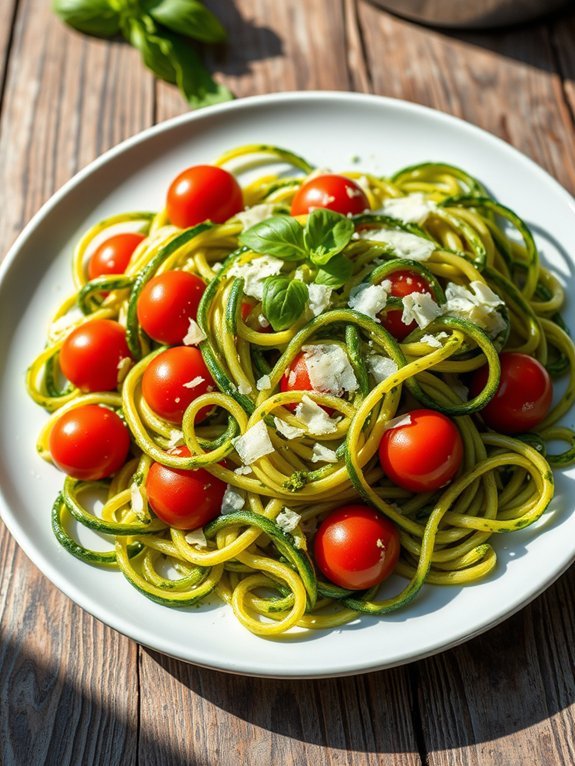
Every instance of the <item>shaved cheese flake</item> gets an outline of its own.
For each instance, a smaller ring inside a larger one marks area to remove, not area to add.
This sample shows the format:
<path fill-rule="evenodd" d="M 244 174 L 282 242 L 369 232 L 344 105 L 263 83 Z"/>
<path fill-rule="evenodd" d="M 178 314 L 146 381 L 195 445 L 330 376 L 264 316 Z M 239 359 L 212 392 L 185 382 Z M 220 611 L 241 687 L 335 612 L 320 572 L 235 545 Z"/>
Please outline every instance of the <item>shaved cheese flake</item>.
<path fill-rule="evenodd" d="M 274 423 L 279 433 L 287 439 L 290 440 L 301 437 L 306 433 L 305 429 L 300 428 L 292 426 L 283 420 L 277 417 L 274 417 Z"/>
<path fill-rule="evenodd" d="M 262 375 L 256 382 L 256 388 L 260 391 L 267 390 L 271 388 L 271 380 L 269 375 Z"/>
<path fill-rule="evenodd" d="M 249 429 L 240 437 L 232 438 L 232 442 L 243 464 L 248 465 L 254 462 L 260 458 L 274 451 L 274 448 L 269 436 L 267 429 L 263 421 L 260 421 Z"/>
<path fill-rule="evenodd" d="M 469 284 L 469 288 L 452 283 L 448 283 L 445 294 L 447 300 L 446 311 L 449 315 L 470 321 L 481 327 L 494 337 L 504 330 L 506 326 L 505 320 L 497 310 L 498 306 L 505 305 L 500 297 L 485 284 L 478 281 L 474 281 Z"/>
<path fill-rule="evenodd" d="M 338 463 L 338 458 L 335 451 L 326 447 L 320 443 L 315 443 L 312 451 L 311 462 L 319 462 Z"/>
<path fill-rule="evenodd" d="M 412 223 L 423 224 L 426 220 L 431 212 L 437 209 L 437 204 L 426 198 L 424 194 L 420 192 L 416 192 L 403 197 L 386 199 L 383 203 L 382 207 L 376 212 L 400 220 L 405 223 Z"/>
<path fill-rule="evenodd" d="M 253 473 L 253 469 L 249 466 L 244 465 L 234 469 L 234 473 L 238 475 L 248 475 L 252 473 Z"/>
<path fill-rule="evenodd" d="M 263 203 L 244 210 L 236 215 L 236 218 L 242 223 L 243 231 L 245 231 L 255 225 L 273 216 L 275 207 L 274 204 Z"/>
<path fill-rule="evenodd" d="M 314 316 L 320 315 L 330 304 L 330 299 L 333 291 L 329 286 L 313 283 L 308 285 L 309 303 L 308 303 L 310 310 Z"/>
<path fill-rule="evenodd" d="M 258 323 L 263 329 L 270 327 L 270 323 L 263 314 L 259 314 L 257 318 Z"/>
<path fill-rule="evenodd" d="M 359 385 L 346 353 L 341 347 L 335 344 L 318 344 L 314 345 L 303 346 L 304 360 L 311 384 L 314 390 L 339 396 L 345 391 L 352 392 L 357 390 Z"/>
<path fill-rule="evenodd" d="M 298 419 L 307 426 L 309 433 L 316 435 L 325 435 L 333 432 L 337 430 L 337 423 L 328 416 L 324 409 L 306 395 L 304 395 L 301 402 L 297 406 L 295 414 Z"/>
<path fill-rule="evenodd" d="M 219 262 L 215 262 L 217 263 L 212 264 L 211 268 L 215 273 L 220 272 L 223 267 L 223 263 Z"/>
<path fill-rule="evenodd" d="M 204 549 L 208 547 L 207 541 L 204 533 L 202 528 L 198 528 L 189 532 L 185 536 L 185 540 L 191 545 L 197 548 L 202 548 Z"/>
<path fill-rule="evenodd" d="M 146 491 L 144 487 L 133 482 L 130 487 L 131 508 L 139 519 L 145 518 L 147 515 L 147 502 Z"/>
<path fill-rule="evenodd" d="M 183 384 L 183 387 L 190 389 L 192 389 L 196 387 L 205 381 L 205 379 L 201 376 L 196 376 L 195 378 Z"/>
<path fill-rule="evenodd" d="M 183 439 L 183 432 L 177 429 L 173 429 L 170 431 L 170 435 L 168 443 L 168 449 L 176 447 Z"/>
<path fill-rule="evenodd" d="M 208 337 L 206 335 L 193 318 L 189 318 L 189 324 L 188 331 L 186 335 L 183 339 L 183 344 L 189 346 L 193 346 L 197 345 Z"/>
<path fill-rule="evenodd" d="M 247 395 L 251 393 L 253 389 L 252 388 L 251 384 L 248 383 L 250 382 L 241 381 L 240 382 L 237 387 L 239 393 L 245 395 Z"/>
<path fill-rule="evenodd" d="M 402 299 L 404 307 L 402 317 L 402 322 L 407 325 L 415 321 L 422 330 L 435 319 L 443 314 L 443 309 L 438 305 L 428 293 L 411 293 Z"/>
<path fill-rule="evenodd" d="M 225 515 L 231 513 L 241 510 L 245 504 L 245 495 L 243 492 L 239 491 L 230 485 L 227 486 L 222 499 L 221 510 L 220 508 L 221 514 Z"/>
<path fill-rule="evenodd" d="M 261 301 L 263 297 L 263 292 L 264 282 L 267 277 L 279 274 L 283 265 L 283 260 L 267 255 L 263 255 L 243 263 L 235 263 L 228 272 L 230 276 L 236 276 L 244 279 L 244 294 Z"/>
<path fill-rule="evenodd" d="M 398 365 L 391 359 L 377 354 L 373 354 L 367 357 L 367 362 L 368 368 L 374 379 L 377 384 L 382 382 L 398 371 Z"/>
<path fill-rule="evenodd" d="M 377 229 L 379 230 L 368 229 L 359 233 L 359 238 L 382 242 L 388 245 L 393 250 L 397 257 L 407 258 L 421 262 L 428 260 L 436 249 L 436 244 L 432 241 L 407 232 L 387 229 Z"/>
<path fill-rule="evenodd" d="M 384 431 L 401 427 L 408 425 L 412 423 L 411 415 L 408 413 L 403 415 L 398 416 L 390 420 L 385 424 Z"/>
<path fill-rule="evenodd" d="M 297 377 L 296 372 L 292 370 L 289 372 L 288 379 L 288 383 L 290 387 L 295 385 Z"/>
<path fill-rule="evenodd" d="M 428 334 L 422 336 L 419 342 L 425 343 L 431 347 L 436 348 L 442 348 L 443 345 L 441 341 L 449 337 L 447 333 L 442 331 L 436 335 Z"/>
<path fill-rule="evenodd" d="M 301 515 L 288 508 L 284 507 L 275 519 L 275 522 L 284 532 L 289 533 L 293 532 L 299 524 L 301 520 Z"/>
<path fill-rule="evenodd" d="M 379 284 L 375 285 L 363 283 L 353 288 L 350 292 L 348 306 L 378 322 L 380 321 L 377 316 L 383 309 L 386 305 L 388 296 L 391 289 L 391 284 L 389 280 L 385 280 Z"/>

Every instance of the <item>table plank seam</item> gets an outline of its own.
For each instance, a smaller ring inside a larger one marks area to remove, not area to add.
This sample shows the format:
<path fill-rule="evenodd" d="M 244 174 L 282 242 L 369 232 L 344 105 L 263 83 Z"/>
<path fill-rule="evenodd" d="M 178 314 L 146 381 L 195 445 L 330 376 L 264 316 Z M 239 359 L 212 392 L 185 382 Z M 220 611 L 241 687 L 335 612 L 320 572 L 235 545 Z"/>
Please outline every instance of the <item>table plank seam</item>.
<path fill-rule="evenodd" d="M 15 32 L 17 24 L 17 18 L 19 6 L 19 0 L 15 0 L 11 16 L 7 21 L 9 25 L 10 29 L 7 40 L 6 48 L 0 68 L 1 77 L 0 82 L 0 113 L 1 115 L 8 79 L 8 73 L 11 62 L 11 55 L 15 38 Z"/>
<path fill-rule="evenodd" d="M 568 96 L 566 88 L 566 74 L 560 53 L 560 47 L 556 35 L 555 29 L 551 26 L 547 26 L 548 38 L 552 61 L 560 80 L 560 91 L 561 99 L 560 103 L 565 109 L 570 118 L 571 126 L 575 131 L 575 109 Z"/>

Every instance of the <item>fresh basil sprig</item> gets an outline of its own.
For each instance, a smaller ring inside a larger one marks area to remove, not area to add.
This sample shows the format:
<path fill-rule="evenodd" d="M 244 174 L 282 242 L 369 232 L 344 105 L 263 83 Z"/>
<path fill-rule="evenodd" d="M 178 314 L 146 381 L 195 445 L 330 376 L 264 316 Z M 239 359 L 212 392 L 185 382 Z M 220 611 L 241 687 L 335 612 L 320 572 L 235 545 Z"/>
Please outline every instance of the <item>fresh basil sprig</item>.
<path fill-rule="evenodd" d="M 336 212 L 325 209 L 315 209 L 309 214 L 304 228 L 295 218 L 285 215 L 272 217 L 251 227 L 240 235 L 240 243 L 255 252 L 273 255 L 284 260 L 309 260 L 316 265 L 323 266 L 342 251 L 347 246 L 354 232 L 354 226 L 351 220 Z"/>
<path fill-rule="evenodd" d="M 273 276 L 267 278 L 264 283 L 262 306 L 264 315 L 270 323 L 275 332 L 289 329 L 304 312 L 308 298 L 308 289 L 306 284 L 299 280 L 283 276 Z"/>
<path fill-rule="evenodd" d="M 316 283 L 328 286 L 333 289 L 337 289 L 345 285 L 350 279 L 352 272 L 352 262 L 341 253 L 339 253 L 332 258 L 318 270 L 315 280 Z"/>
<path fill-rule="evenodd" d="M 121 33 L 129 43 L 139 51 L 146 66 L 159 78 L 177 85 L 191 107 L 199 107 L 227 100 L 233 97 L 230 91 L 224 86 L 215 82 L 200 60 L 189 38 L 209 43 L 219 42 L 225 39 L 226 33 L 219 21 L 199 0 L 53 0 L 53 9 L 66 23 L 81 32 L 102 37 L 113 37 Z"/>
<path fill-rule="evenodd" d="M 355 229 L 352 221 L 345 216 L 327 209 L 315 209 L 309 214 L 303 234 L 305 247 L 309 254 L 311 261 L 318 265 L 327 264 L 332 258 L 343 250 L 350 241 Z"/>
<path fill-rule="evenodd" d="M 267 219 L 251 227 L 241 234 L 239 238 L 240 243 L 255 252 L 271 255 L 287 261 L 307 259 L 307 252 L 304 245 L 304 232 L 302 227 L 295 218 L 287 215 L 279 215 Z"/>

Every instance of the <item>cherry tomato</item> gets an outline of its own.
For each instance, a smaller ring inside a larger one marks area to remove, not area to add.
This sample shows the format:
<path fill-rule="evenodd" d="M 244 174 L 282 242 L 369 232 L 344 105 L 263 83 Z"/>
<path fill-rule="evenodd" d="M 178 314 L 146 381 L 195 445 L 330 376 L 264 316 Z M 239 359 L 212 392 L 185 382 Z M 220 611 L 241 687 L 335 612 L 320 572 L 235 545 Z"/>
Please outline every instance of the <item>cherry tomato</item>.
<path fill-rule="evenodd" d="M 316 534 L 314 542 L 314 556 L 318 567 L 325 577 L 337 585 L 346 589 L 361 590 L 369 588 L 382 582 L 391 574 L 396 565 L 400 551 L 399 533 L 394 524 L 369 506 L 358 504 L 352 504 L 338 509 L 330 513 L 321 524 Z"/>
<path fill-rule="evenodd" d="M 423 492 L 434 491 L 451 481 L 459 469 L 463 456 L 463 443 L 459 432 L 453 421 L 444 415 L 434 410 L 420 409 L 409 412 L 409 422 L 390 428 L 384 432 L 379 448 L 380 463 L 385 473 L 395 484 L 414 492 Z"/>
<path fill-rule="evenodd" d="M 157 516 L 168 525 L 177 529 L 192 530 L 203 526 L 219 514 L 226 487 L 225 483 L 213 476 L 206 469 L 188 470 L 175 469 L 167 467 L 155 461 L 150 467 L 146 482 L 146 489 L 150 505 Z M 187 446 L 173 449 L 171 453 L 183 456 L 190 456 Z"/>
<path fill-rule="evenodd" d="M 200 351 L 194 347 L 179 346 L 163 351 L 150 362 L 143 375 L 142 382 L 143 397 L 152 410 L 161 417 L 173 423 L 181 423 L 184 412 L 191 402 L 214 387 L 214 382 L 206 366 Z M 201 422 L 207 415 L 211 408 L 207 407 L 200 410 L 196 417 L 196 422 Z M 192 386 L 196 378 L 203 378 Z"/>
<path fill-rule="evenodd" d="M 129 430 L 117 414 L 106 408 L 96 405 L 83 405 L 69 411 L 60 416 L 52 427 L 49 436 L 49 449 L 54 463 L 63 471 L 74 478 L 87 481 L 105 478 L 119 470 L 125 462 L 130 446 Z"/>
<path fill-rule="evenodd" d="M 167 200 L 167 214 L 171 223 L 181 228 L 187 228 L 207 220 L 221 224 L 242 210 L 244 206 L 242 190 L 234 176 L 222 168 L 208 165 L 196 165 L 188 168 L 176 177 L 168 189 Z"/>
<path fill-rule="evenodd" d="M 144 235 L 133 232 L 126 232 L 112 236 L 101 243 L 94 252 L 91 257 L 88 264 L 88 275 L 90 280 L 94 279 L 99 276 L 111 274 L 124 274 L 133 253 L 137 246 L 145 239 Z"/>
<path fill-rule="evenodd" d="M 412 293 L 426 293 L 431 294 L 431 289 L 427 280 L 415 272 L 408 270 L 400 270 L 390 274 L 387 278 L 391 284 L 390 295 L 395 297 L 402 298 Z M 417 328 L 417 324 L 415 321 L 407 325 L 402 322 L 402 310 L 396 309 L 387 311 L 382 321 L 383 326 L 397 339 L 401 341 Z"/>
<path fill-rule="evenodd" d="M 132 358 L 126 342 L 125 329 L 119 323 L 106 319 L 94 319 L 73 330 L 64 342 L 60 352 L 60 366 L 65 377 L 83 391 L 110 391 L 117 389 L 118 383 L 119 364 L 123 358 Z"/>
<path fill-rule="evenodd" d="M 190 319 L 196 319 L 198 306 L 206 286 L 201 278 L 187 272 L 175 270 L 163 273 L 152 278 L 144 287 L 137 301 L 137 317 L 144 331 L 153 339 L 161 343 L 169 345 L 181 344 L 188 331 Z"/>
<path fill-rule="evenodd" d="M 544 420 L 548 413 L 552 403 L 553 389 L 551 379 L 547 371 L 540 362 L 528 355 L 515 352 L 504 352 L 500 354 L 501 376 L 499 386 L 494 397 L 480 413 L 487 425 L 495 430 L 511 434 L 524 432 L 536 427 Z M 475 372 L 469 389 L 472 396 L 478 395 L 487 383 L 488 369 L 484 366 Z"/>
<path fill-rule="evenodd" d="M 281 378 L 280 387 L 280 392 L 303 391 L 314 391 L 314 389 L 309 376 L 304 353 L 300 352 L 294 359 L 290 367 Z M 283 405 L 294 413 L 297 407 L 296 402 Z M 319 405 L 330 415 L 333 413 L 333 409 Z"/>
<path fill-rule="evenodd" d="M 344 215 L 361 213 L 370 208 L 368 199 L 361 187 L 354 181 L 344 176 L 332 174 L 317 176 L 302 185 L 295 195 L 291 207 L 291 215 L 296 216 L 306 214 L 317 208 L 326 208 Z"/>

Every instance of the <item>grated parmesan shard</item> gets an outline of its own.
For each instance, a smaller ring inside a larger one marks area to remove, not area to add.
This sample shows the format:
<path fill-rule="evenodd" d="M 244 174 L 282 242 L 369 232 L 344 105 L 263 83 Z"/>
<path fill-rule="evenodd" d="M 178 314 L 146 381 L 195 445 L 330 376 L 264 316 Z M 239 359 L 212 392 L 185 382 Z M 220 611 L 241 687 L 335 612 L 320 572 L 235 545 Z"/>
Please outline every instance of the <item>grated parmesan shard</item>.
<path fill-rule="evenodd" d="M 324 409 L 306 395 L 304 395 L 301 402 L 297 406 L 295 414 L 298 419 L 307 426 L 309 433 L 316 435 L 325 435 L 337 431 L 337 423 L 328 416 Z"/>
<path fill-rule="evenodd" d="M 241 460 L 244 465 L 249 465 L 264 456 L 274 451 L 274 448 L 269 436 L 265 423 L 260 421 L 249 429 L 240 437 L 232 438 L 232 442 Z"/>
<path fill-rule="evenodd" d="M 183 339 L 183 344 L 187 346 L 195 346 L 207 338 L 206 334 L 202 330 L 194 319 L 190 318 L 189 323 L 188 331 L 186 335 Z"/>

